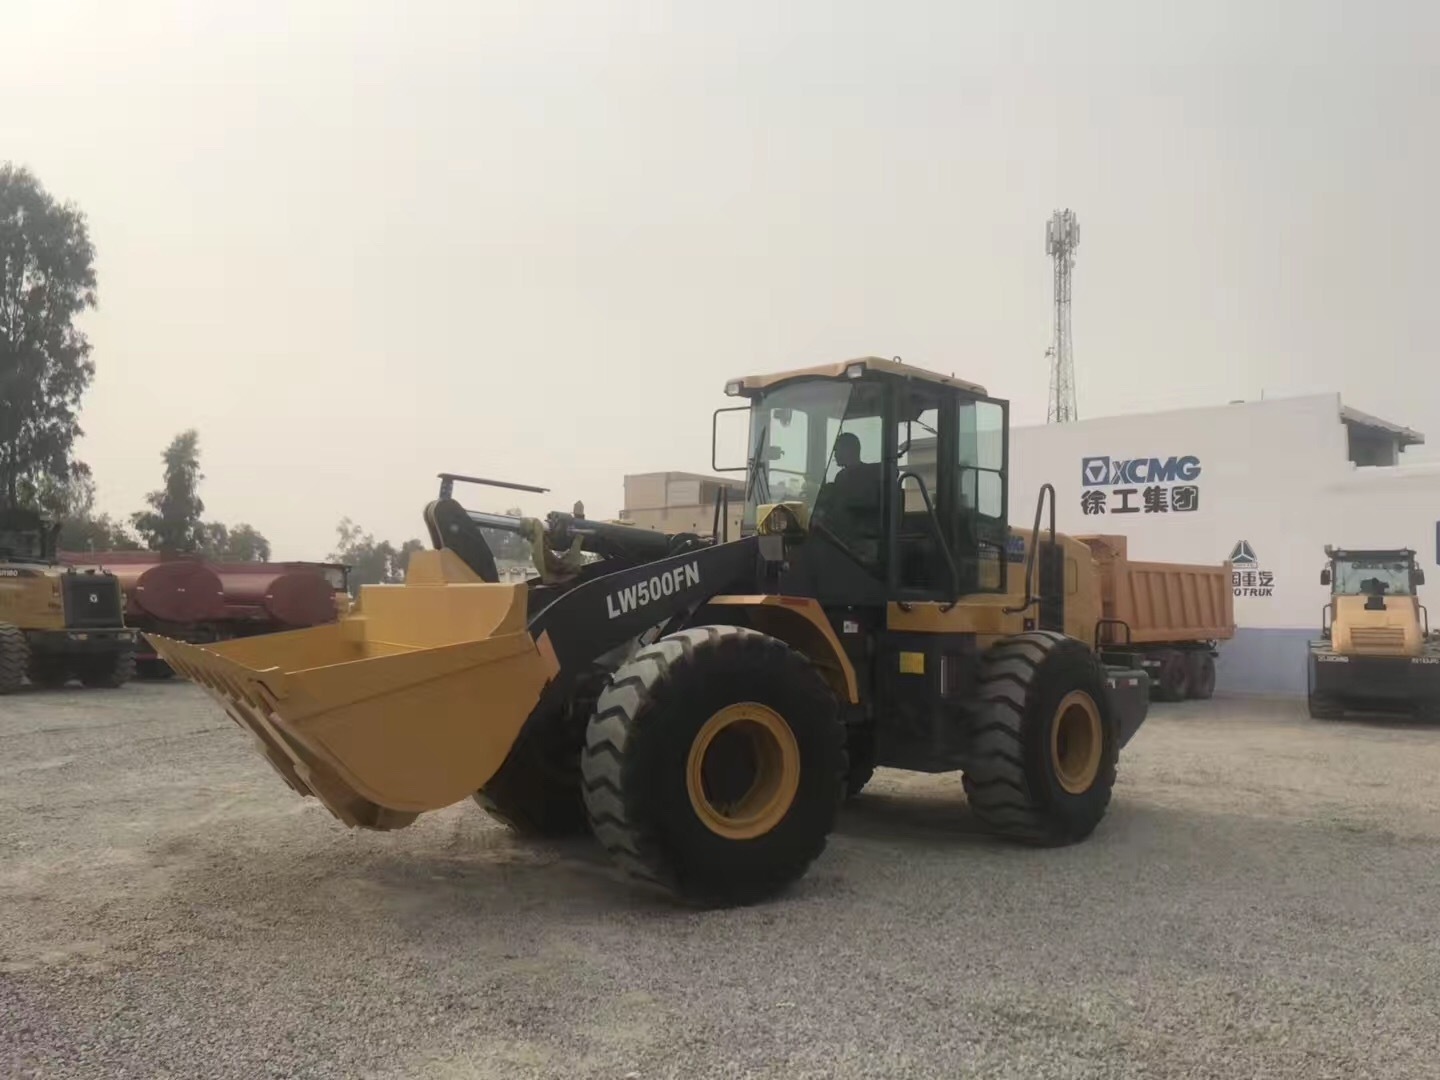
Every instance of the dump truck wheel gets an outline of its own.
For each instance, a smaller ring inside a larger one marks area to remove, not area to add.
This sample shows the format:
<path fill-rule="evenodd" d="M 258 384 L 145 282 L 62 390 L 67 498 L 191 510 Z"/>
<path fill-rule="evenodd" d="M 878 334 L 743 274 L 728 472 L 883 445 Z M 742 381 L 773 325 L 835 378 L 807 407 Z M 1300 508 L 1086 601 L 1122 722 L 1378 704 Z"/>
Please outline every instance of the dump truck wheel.
<path fill-rule="evenodd" d="M 582 680 L 561 711 L 529 727 L 491 780 L 472 798 L 489 815 L 522 835 L 537 837 L 562 837 L 586 832 L 588 822 L 581 794 L 580 756 L 587 721 L 593 713 L 598 695 L 608 679 L 608 672 L 597 670 Z"/>
<path fill-rule="evenodd" d="M 1068 844 L 1091 834 L 1106 812 L 1115 780 L 1119 746 L 1119 725 L 1110 703 L 1104 667 L 1084 643 L 1052 632 L 1032 632 L 1006 639 L 992 648 L 982 660 L 978 693 L 980 708 L 963 783 L 973 812 L 990 830 L 1013 839 L 1044 845 Z"/>
<path fill-rule="evenodd" d="M 1308 698 L 1308 710 L 1311 718 L 1329 720 L 1343 718 L 1345 711 L 1342 703 L 1328 696 L 1311 694 Z"/>
<path fill-rule="evenodd" d="M 1160 654 L 1160 668 L 1153 686 L 1152 696 L 1158 701 L 1169 702 L 1183 701 L 1189 695 L 1190 683 L 1190 671 L 1184 654 L 1176 650 L 1168 650 Z"/>
<path fill-rule="evenodd" d="M 108 689 L 119 688 L 131 680 L 135 673 L 135 660 L 133 652 L 127 650 L 84 657 L 78 667 L 78 675 L 83 685 L 89 688 Z"/>
<path fill-rule="evenodd" d="M 17 627 L 6 624 L 0 624 L 0 694 L 6 694 L 18 691 L 22 686 L 29 668 L 30 654 L 29 644 L 23 632 Z"/>
<path fill-rule="evenodd" d="M 1196 700 L 1210 700 L 1213 696 L 1216 683 L 1215 659 L 1206 651 L 1194 651 L 1188 656 L 1189 666 L 1188 676 L 1189 698 Z"/>
<path fill-rule="evenodd" d="M 769 897 L 800 877 L 823 850 L 844 793 L 847 764 L 845 731 L 832 690 L 808 660 L 781 641 L 746 628 L 709 626 L 672 633 L 642 650 L 614 674 L 588 726 L 581 762 L 585 802 L 594 833 L 616 862 L 632 876 L 658 885 L 687 900 L 704 904 L 743 904 Z"/>
<path fill-rule="evenodd" d="M 29 681 L 35 686 L 50 689 L 62 688 L 70 679 L 70 670 L 64 657 L 52 655 L 31 655 L 28 673 Z"/>

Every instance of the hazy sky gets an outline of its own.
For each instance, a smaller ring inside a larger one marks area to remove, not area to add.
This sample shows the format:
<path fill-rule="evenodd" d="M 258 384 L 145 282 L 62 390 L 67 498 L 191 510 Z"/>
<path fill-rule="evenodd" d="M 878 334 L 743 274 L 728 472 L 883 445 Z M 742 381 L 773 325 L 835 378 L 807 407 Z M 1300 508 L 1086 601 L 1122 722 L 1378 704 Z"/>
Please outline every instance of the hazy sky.
<path fill-rule="evenodd" d="M 98 371 L 82 416 L 103 510 L 128 514 L 159 481 L 161 449 L 179 429 L 200 429 L 208 515 L 261 528 L 280 557 L 323 557 L 342 514 L 393 540 L 424 534 L 419 514 L 442 468 L 550 485 L 555 494 L 521 500 L 528 513 L 584 501 L 596 517 L 619 510 L 624 472 L 707 467 L 711 416 L 728 376 L 876 353 L 957 373 L 1012 399 L 1016 421 L 1044 419 L 1051 298 L 1043 222 L 1064 205 L 1081 219 L 1072 313 L 1082 417 L 1332 388 L 1357 407 L 1440 436 L 1433 298 L 1440 233 L 1440 5 L 1292 0 L 1282 3 L 653 2 L 159 3 L 6 0 L 0 78 L 0 155 L 31 167 L 52 192 L 86 210 L 99 256 L 100 309 L 88 318 Z M 504 507 L 501 493 L 471 504 Z"/>

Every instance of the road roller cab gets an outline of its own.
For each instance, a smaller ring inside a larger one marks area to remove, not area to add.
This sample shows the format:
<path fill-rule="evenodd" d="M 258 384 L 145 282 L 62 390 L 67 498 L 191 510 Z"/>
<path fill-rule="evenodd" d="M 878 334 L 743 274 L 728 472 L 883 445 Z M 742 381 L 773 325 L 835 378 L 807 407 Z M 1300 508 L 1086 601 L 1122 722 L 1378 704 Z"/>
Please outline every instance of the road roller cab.
<path fill-rule="evenodd" d="M 347 824 L 387 829 L 470 794 L 493 815 L 526 834 L 590 829 L 624 870 L 689 899 L 730 903 L 762 898 L 797 878 L 822 849 L 844 796 L 858 794 L 877 766 L 962 774 L 972 811 L 993 832 L 1032 844 L 1061 844 L 1084 839 L 1101 821 L 1110 800 L 1119 752 L 1144 719 L 1149 681 L 1141 670 L 1106 665 L 1090 645 L 1101 617 L 1094 565 L 1084 544 L 1055 533 L 1053 488 L 1042 489 L 1029 530 L 1009 526 L 1008 405 L 968 382 L 881 359 L 871 359 L 729 382 L 748 423 L 742 536 L 725 536 L 729 507 L 717 502 L 715 536 L 671 535 L 586 518 L 582 507 L 534 520 L 468 511 L 453 497 L 456 483 L 496 483 L 447 473 L 424 518 L 435 550 L 416 556 L 404 585 L 364 585 L 353 610 L 334 625 L 198 648 L 157 637 L 156 650 L 178 670 L 214 692 L 296 791 L 317 797 Z M 517 533 L 531 544 L 537 576 L 526 584 L 502 584 L 485 532 Z"/>
<path fill-rule="evenodd" d="M 1309 712 L 1317 719 L 1340 718 L 1347 710 L 1411 712 L 1427 720 L 1440 721 L 1440 642 L 1430 631 L 1426 609 L 1420 604 L 1418 592 L 1426 580 L 1412 549 L 1345 549 L 1326 547 L 1327 563 L 1319 578 L 1330 590 L 1319 639 L 1311 643 L 1308 659 Z"/>

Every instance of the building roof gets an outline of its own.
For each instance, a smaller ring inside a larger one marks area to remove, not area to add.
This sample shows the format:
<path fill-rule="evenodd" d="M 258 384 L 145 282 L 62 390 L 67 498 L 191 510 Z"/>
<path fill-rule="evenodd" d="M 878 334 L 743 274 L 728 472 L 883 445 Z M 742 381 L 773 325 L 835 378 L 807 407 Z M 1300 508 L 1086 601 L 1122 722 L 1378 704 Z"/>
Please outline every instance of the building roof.
<path fill-rule="evenodd" d="M 865 370 L 905 378 L 913 378 L 954 387 L 983 396 L 987 393 L 983 386 L 895 360 L 869 356 L 841 362 L 736 379 L 727 384 L 727 392 L 733 392 L 730 388 L 738 384 L 738 391 L 741 395 L 758 391 L 787 380 L 806 377 L 845 378 L 848 370 L 857 365 L 863 365 Z"/>
<path fill-rule="evenodd" d="M 1267 397 L 1249 400 L 1237 399 L 1224 404 L 1210 403 L 1166 408 L 1153 411 L 1141 410 L 1125 413 L 1110 413 L 1082 418 L 1063 425 L 1047 424 L 1039 421 L 1015 425 L 1017 430 L 1062 427 L 1127 420 L 1142 416 L 1175 416 L 1203 412 L 1218 412 L 1238 408 L 1261 409 L 1299 402 L 1326 400 L 1330 402 L 1339 402 L 1339 418 L 1345 425 L 1361 428 L 1367 433 L 1396 441 L 1399 447 L 1425 444 L 1425 435 L 1421 432 L 1376 417 L 1344 404 L 1336 392 Z"/>
<path fill-rule="evenodd" d="M 1399 449 L 1414 445 L 1422 445 L 1426 442 L 1424 434 L 1409 428 L 1383 420 L 1342 404 L 1340 412 L 1342 422 L 1352 427 L 1358 427 L 1393 439 Z"/>
<path fill-rule="evenodd" d="M 744 480 L 739 478 L 719 476 L 715 475 L 671 470 L 660 470 L 641 473 L 629 473 L 624 476 L 625 480 L 663 477 L 667 479 L 695 480 L 737 487 L 744 487 Z"/>

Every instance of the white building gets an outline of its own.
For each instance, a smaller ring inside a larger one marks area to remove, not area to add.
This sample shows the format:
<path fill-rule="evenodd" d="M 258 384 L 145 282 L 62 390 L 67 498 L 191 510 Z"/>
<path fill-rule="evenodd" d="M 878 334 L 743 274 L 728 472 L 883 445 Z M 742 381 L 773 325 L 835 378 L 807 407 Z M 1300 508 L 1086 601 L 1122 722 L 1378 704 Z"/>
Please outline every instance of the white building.
<path fill-rule="evenodd" d="M 1288 693 L 1305 691 L 1305 644 L 1317 634 L 1328 592 L 1319 582 L 1325 545 L 1416 549 L 1422 567 L 1440 562 L 1440 462 L 1403 463 L 1404 447 L 1424 443 L 1423 435 L 1344 407 L 1338 395 L 1328 394 L 1013 429 L 1011 451 L 1010 522 L 1029 527 L 1040 485 L 1049 481 L 1057 493 L 1057 528 L 1066 533 L 1119 533 L 1128 536 L 1132 559 L 1216 564 L 1233 558 L 1237 636 L 1220 650 L 1218 685 L 1222 691 Z"/>

